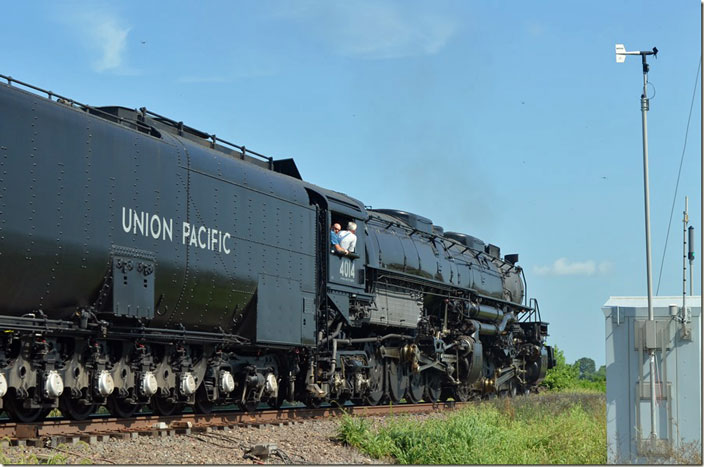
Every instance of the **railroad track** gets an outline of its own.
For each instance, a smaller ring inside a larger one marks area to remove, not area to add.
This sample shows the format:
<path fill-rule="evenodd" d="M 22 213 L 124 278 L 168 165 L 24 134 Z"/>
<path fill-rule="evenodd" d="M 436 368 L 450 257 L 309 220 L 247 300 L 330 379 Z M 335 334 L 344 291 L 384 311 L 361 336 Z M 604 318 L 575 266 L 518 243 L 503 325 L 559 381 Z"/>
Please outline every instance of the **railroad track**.
<path fill-rule="evenodd" d="M 253 412 L 217 412 L 206 415 L 189 413 L 172 416 L 144 415 L 126 419 L 121 419 L 110 417 L 93 417 L 83 421 L 76 421 L 64 419 L 48 419 L 42 422 L 25 424 L 12 422 L 0 423 L 0 438 L 4 444 L 38 446 L 57 446 L 63 443 L 72 444 L 82 440 L 91 444 L 111 438 L 128 439 L 142 435 L 153 436 L 171 436 L 179 434 L 187 434 L 245 426 L 275 424 L 285 425 L 315 419 L 341 416 L 345 413 L 356 416 L 371 416 L 438 412 L 463 407 L 466 403 L 445 402 L 440 403 L 405 404 L 372 406 L 356 406 L 313 408 L 289 408 L 260 410 Z"/>

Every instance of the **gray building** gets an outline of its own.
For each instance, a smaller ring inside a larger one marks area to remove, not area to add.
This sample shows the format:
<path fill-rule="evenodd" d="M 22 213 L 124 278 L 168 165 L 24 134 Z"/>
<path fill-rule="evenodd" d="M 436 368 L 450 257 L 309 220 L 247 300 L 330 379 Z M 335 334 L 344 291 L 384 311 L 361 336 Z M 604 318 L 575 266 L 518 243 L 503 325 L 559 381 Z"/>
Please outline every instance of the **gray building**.
<path fill-rule="evenodd" d="M 687 297 L 684 308 L 683 297 L 653 297 L 654 324 L 648 324 L 647 297 L 611 297 L 602 307 L 605 317 L 606 342 L 607 416 L 608 459 L 610 463 L 650 462 L 655 458 L 668 458 L 671 452 L 686 449 L 697 443 L 700 453 L 702 428 L 701 387 L 702 368 L 701 355 L 701 312 L 700 297 Z M 655 349 L 655 410 L 651 410 L 652 399 L 649 349 Z M 655 443 L 651 436 L 651 413 L 655 414 Z"/>

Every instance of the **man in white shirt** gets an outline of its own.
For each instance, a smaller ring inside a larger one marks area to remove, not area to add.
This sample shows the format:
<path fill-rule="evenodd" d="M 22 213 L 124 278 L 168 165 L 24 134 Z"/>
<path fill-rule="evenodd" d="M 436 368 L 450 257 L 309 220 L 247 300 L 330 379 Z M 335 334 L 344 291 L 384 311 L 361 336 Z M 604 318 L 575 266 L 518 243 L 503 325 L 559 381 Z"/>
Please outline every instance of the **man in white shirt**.
<path fill-rule="evenodd" d="M 356 246 L 357 237 L 355 233 L 357 226 L 355 222 L 349 222 L 347 226 L 347 230 L 339 231 L 340 245 L 343 249 L 353 253 Z"/>

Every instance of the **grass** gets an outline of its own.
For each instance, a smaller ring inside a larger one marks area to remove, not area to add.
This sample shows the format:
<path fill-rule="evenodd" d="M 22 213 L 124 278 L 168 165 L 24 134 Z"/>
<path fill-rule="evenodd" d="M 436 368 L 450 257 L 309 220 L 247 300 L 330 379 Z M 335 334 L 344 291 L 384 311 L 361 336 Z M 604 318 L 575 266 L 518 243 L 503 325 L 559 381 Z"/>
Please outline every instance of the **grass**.
<path fill-rule="evenodd" d="M 69 451 L 69 447 L 65 444 L 61 444 L 50 450 L 51 454 L 38 454 L 31 452 L 25 452 L 22 450 L 9 448 L 7 453 L 3 447 L 0 447 L 0 465 L 15 464 L 26 464 L 30 465 L 47 464 L 59 464 L 61 465 L 69 463 L 69 458 L 73 458 L 72 463 L 85 464 L 93 464 L 92 459 L 77 452 L 89 448 L 87 443 L 81 441 L 76 445 L 72 446 L 72 451 Z M 0 440 L 9 444 L 10 440 L 7 436 Z"/>
<path fill-rule="evenodd" d="M 499 399 L 470 406 L 438 418 L 428 418 L 420 422 L 411 416 L 399 416 L 386 419 L 383 424 L 377 425 L 366 418 L 344 417 L 339 428 L 339 438 L 377 459 L 388 459 L 403 464 L 603 464 L 607 462 L 606 430 L 604 395 L 596 392 L 567 392 L 509 399 Z"/>

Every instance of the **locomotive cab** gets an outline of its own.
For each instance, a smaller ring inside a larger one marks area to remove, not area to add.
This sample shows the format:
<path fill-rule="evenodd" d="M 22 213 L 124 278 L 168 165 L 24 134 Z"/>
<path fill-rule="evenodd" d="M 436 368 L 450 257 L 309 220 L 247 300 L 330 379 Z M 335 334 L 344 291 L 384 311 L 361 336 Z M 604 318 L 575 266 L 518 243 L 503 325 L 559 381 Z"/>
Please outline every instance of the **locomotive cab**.
<path fill-rule="evenodd" d="M 349 221 L 355 222 L 357 226 L 356 233 L 357 239 L 355 249 L 353 253 L 346 255 L 341 254 L 335 251 L 328 242 L 326 258 L 327 282 L 327 295 L 333 307 L 337 309 L 344 319 L 349 322 L 350 299 L 364 293 L 365 287 L 365 265 L 367 261 L 365 223 L 367 214 L 357 207 L 347 203 L 343 204 L 329 197 L 328 226 L 338 222 L 345 229 Z"/>
<path fill-rule="evenodd" d="M 366 243 L 365 227 L 364 220 L 357 217 L 352 217 L 335 212 L 330 212 L 330 225 L 337 223 L 341 225 L 345 231 L 348 222 L 354 222 L 357 226 L 355 234 L 357 238 L 355 249 L 346 255 L 338 252 L 333 248 L 330 248 L 330 254 L 328 259 L 329 271 L 328 277 L 331 282 L 353 286 L 358 286 L 363 287 L 364 283 L 363 277 L 364 265 L 366 261 L 365 243 Z"/>

